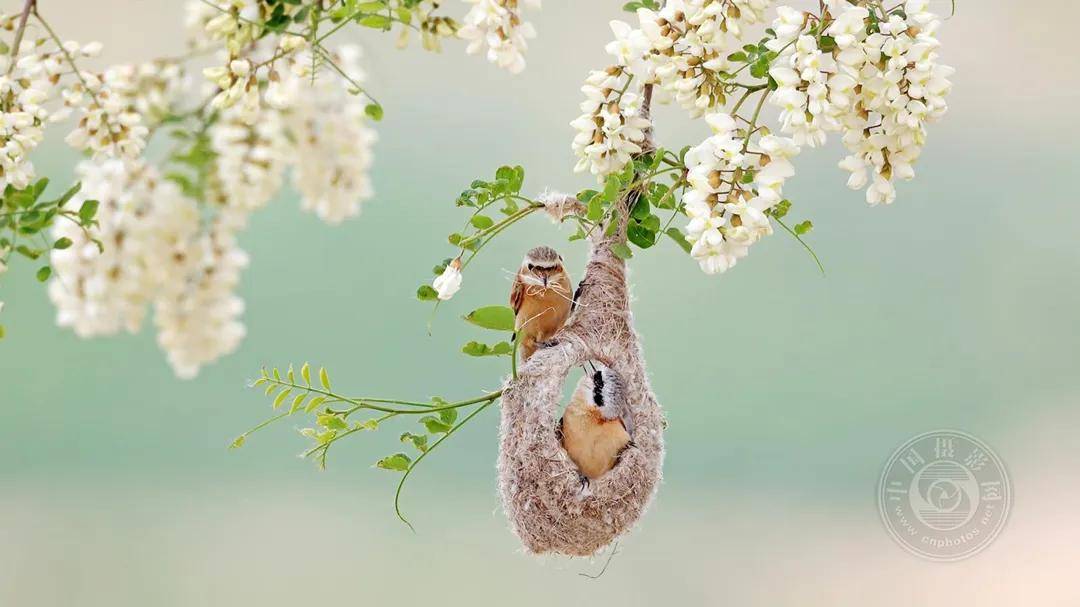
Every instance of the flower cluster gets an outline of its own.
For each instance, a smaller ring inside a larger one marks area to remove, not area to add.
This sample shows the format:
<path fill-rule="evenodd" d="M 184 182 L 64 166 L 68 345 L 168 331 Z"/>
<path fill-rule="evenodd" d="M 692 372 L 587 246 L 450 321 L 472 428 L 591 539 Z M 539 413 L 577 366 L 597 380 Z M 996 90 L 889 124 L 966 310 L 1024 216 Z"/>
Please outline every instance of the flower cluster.
<path fill-rule="evenodd" d="M 240 271 L 248 264 L 248 256 L 237 247 L 234 236 L 230 230 L 212 229 L 194 239 L 180 258 L 178 279 L 167 282 L 154 303 L 155 323 L 158 329 L 157 342 L 166 352 L 170 364 L 179 378 L 193 378 L 202 366 L 235 350 L 245 334 L 245 328 L 239 318 L 244 309 L 244 302 L 234 292 L 239 280 Z"/>
<path fill-rule="evenodd" d="M 746 254 L 750 245 L 771 232 L 770 218 L 780 220 L 791 203 L 783 201 L 782 186 L 795 172 L 790 160 L 803 147 L 823 146 L 829 132 L 840 132 L 849 154 L 839 165 L 852 173 L 847 185 L 857 190 L 865 187 L 868 203 L 889 203 L 895 199 L 894 178 L 910 179 L 926 138 L 925 125 L 944 115 L 952 70 L 937 61 L 939 19 L 928 11 L 928 0 L 910 0 L 888 9 L 876 2 L 849 0 L 822 0 L 820 14 L 778 5 L 775 19 L 759 42 L 745 42 L 748 25 L 763 23 L 771 0 L 671 0 L 658 10 L 638 8 L 638 28 L 616 21 L 611 24 L 615 39 L 605 47 L 617 64 L 605 71 L 592 72 L 586 82 L 582 116 L 571 123 L 577 131 L 572 147 L 578 159 L 577 170 L 589 169 L 601 178 L 621 171 L 642 149 L 649 122 L 635 115 L 642 85 L 654 85 L 696 118 L 704 116 L 715 134 L 685 154 L 680 164 L 669 158 L 662 160 L 686 171 L 675 183 L 684 190 L 680 209 L 689 217 L 686 238 L 692 256 L 708 274 L 725 271 Z M 779 109 L 779 137 L 758 121 L 766 101 Z M 740 94 L 729 114 L 723 111 L 730 95 Z M 805 221 L 792 230 L 798 237 L 813 225 Z M 756 95 L 750 117 L 738 113 Z"/>
<path fill-rule="evenodd" d="M 236 349 L 244 329 L 237 319 L 244 306 L 234 293 L 240 270 L 246 263 L 246 255 L 236 247 L 231 231 L 216 223 L 208 232 L 201 228 L 198 204 L 184 196 L 176 184 L 161 178 L 156 168 L 141 161 L 107 160 L 103 162 L 83 161 L 77 169 L 84 187 L 68 204 L 76 209 L 87 200 L 99 200 L 98 226 L 93 233 L 102 243 L 102 248 L 90 240 L 86 232 L 71 222 L 56 223 L 53 236 L 71 240 L 71 246 L 51 254 L 55 275 L 48 292 L 56 307 L 58 325 L 70 327 L 81 337 L 112 335 L 120 331 L 137 332 L 141 327 L 149 307 L 153 305 L 159 343 L 179 377 L 193 377 L 200 367 Z"/>
<path fill-rule="evenodd" d="M 302 76 L 303 70 L 295 70 L 285 87 L 291 94 L 284 93 L 280 100 L 288 110 L 284 114 L 285 123 L 294 145 L 295 168 L 292 177 L 293 185 L 301 195 L 302 209 L 313 212 L 328 224 L 337 224 L 360 213 L 360 203 L 372 197 L 374 192 L 369 173 L 373 161 L 372 148 L 378 136 L 370 126 L 365 105 L 360 97 L 349 93 L 339 82 L 329 79 L 321 79 L 312 84 Z M 346 45 L 338 49 L 335 59 L 355 83 L 362 83 L 366 78 L 360 66 L 361 47 Z M 304 55 L 300 55 L 295 66 L 311 65 Z"/>
<path fill-rule="evenodd" d="M 687 230 L 692 256 L 706 273 L 713 274 L 725 271 L 746 255 L 750 246 L 773 231 L 766 212 L 782 200 L 782 188 L 786 179 L 795 174 L 790 159 L 800 151 L 792 139 L 770 135 L 761 136 L 751 146 L 749 136 L 741 137 L 733 117 L 723 112 L 705 116 L 715 134 L 686 154 L 687 179 L 691 187 L 682 200 L 689 220 Z"/>
<path fill-rule="evenodd" d="M 463 19 L 463 24 L 457 33 L 460 38 L 468 41 L 467 52 L 473 54 L 485 50 L 488 61 L 508 70 L 512 73 L 519 73 L 525 69 L 524 53 L 527 48 L 527 39 L 534 38 L 536 33 L 531 23 L 522 20 L 519 0 L 464 0 L 473 5 Z M 540 8 L 540 0 L 520 0 L 526 5 L 532 8 Z"/>
<path fill-rule="evenodd" d="M 77 116 L 76 126 L 65 139 L 72 147 L 92 153 L 95 157 L 134 158 L 144 149 L 147 131 L 139 114 L 129 110 L 122 95 L 113 89 L 111 83 L 102 75 L 77 69 L 76 60 L 95 56 L 101 52 L 101 44 L 94 42 L 82 45 L 72 41 L 51 43 L 47 38 L 32 43 L 27 42 L 16 57 L 0 56 L 0 105 L 3 111 L 0 121 L 0 187 L 23 188 L 35 178 L 35 170 L 28 156 L 42 141 L 46 123 L 63 121 L 74 112 Z M 0 16 L 0 27 L 10 30 L 15 16 Z M 60 107 L 50 107 L 50 102 L 62 100 Z"/>
<path fill-rule="evenodd" d="M 18 60 L 5 56 L 0 59 L 0 97 L 3 101 L 3 112 L 0 116 L 0 189 L 10 186 L 17 188 L 27 187 L 36 174 L 28 155 L 41 143 L 44 135 L 43 127 L 50 115 L 44 104 L 49 95 L 49 75 L 43 67 L 40 58 L 32 54 Z"/>
<path fill-rule="evenodd" d="M 210 72 L 214 79 L 195 112 L 183 109 L 190 100 L 183 68 L 169 61 L 112 67 L 82 86 L 96 94 L 84 100 L 73 99 L 81 90 L 74 86 L 65 91 L 71 105 L 89 113 L 101 102 L 107 115 L 139 117 L 123 123 L 157 126 L 166 120 L 200 120 L 200 131 L 182 134 L 160 168 L 144 159 L 107 160 L 99 157 L 80 163 L 77 171 L 84 187 L 66 206 L 76 210 L 88 200 L 100 201 L 95 223 L 88 231 L 72 222 L 57 222 L 52 229 L 57 239 L 71 240 L 71 246 L 50 252 L 53 278 L 48 290 L 57 310 L 57 322 L 84 337 L 139 330 L 152 307 L 159 343 L 178 377 L 193 377 L 201 367 L 234 350 L 243 338 L 242 301 L 234 294 L 248 257 L 237 245 L 237 233 L 247 225 L 250 214 L 267 204 L 280 190 L 290 168 L 304 208 L 333 224 L 359 213 L 359 203 L 373 195 L 369 173 L 375 134 L 369 124 L 371 110 L 354 88 L 364 80 L 358 47 L 344 47 L 335 52 L 321 49 L 348 77 L 315 77 L 311 69 L 319 63 L 303 39 L 285 35 L 273 46 L 252 39 L 227 58 L 227 73 Z M 227 46 L 247 36 L 239 1 L 225 12 L 195 1 L 213 13 L 200 20 L 192 9 L 203 39 Z M 13 98 L 27 105 L 30 127 L 37 127 L 52 116 L 35 105 L 34 82 L 47 86 L 49 70 L 29 60 L 22 62 L 28 73 L 45 75 L 35 80 L 16 72 Z M 41 134 L 16 133 L 15 141 L 39 141 Z M 107 122 L 84 120 L 81 127 L 89 133 Z M 231 14 L 240 25 L 231 29 L 218 17 Z"/>
<path fill-rule="evenodd" d="M 773 27 L 778 36 L 768 44 L 780 53 L 769 74 L 780 85 L 770 101 L 781 108 L 782 130 L 792 135 L 797 143 L 815 146 L 825 143 L 826 132 L 843 131 L 843 142 L 850 153 L 839 165 L 852 173 L 847 185 L 858 190 L 871 183 L 865 194 L 869 204 L 892 203 L 896 195 L 893 178 L 909 179 L 914 176 L 913 163 L 919 157 L 925 138 L 925 124 L 941 117 L 947 109 L 945 97 L 952 86 L 948 79 L 954 70 L 937 62 L 938 40 L 933 36 L 941 23 L 928 9 L 928 0 L 908 0 L 902 10 L 884 16 L 871 13 L 871 9 L 842 0 L 828 1 L 832 22 L 825 22 L 783 6 Z"/>
<path fill-rule="evenodd" d="M 633 77 L 622 66 L 614 66 L 605 70 L 591 72 L 581 90 L 586 96 L 579 109 L 584 113 L 570 124 L 578 131 L 571 146 L 578 159 L 575 171 L 588 170 L 602 181 L 605 177 L 622 169 L 630 160 L 633 155 L 641 152 L 646 132 L 650 127 L 649 119 L 641 114 L 642 96 L 639 92 L 628 92 Z"/>
<path fill-rule="evenodd" d="M 841 162 L 841 167 L 852 173 L 847 185 L 858 190 L 870 181 L 866 194 L 870 204 L 891 203 L 895 198 L 894 178 L 911 179 L 914 175 L 913 164 L 920 156 L 926 137 L 925 125 L 941 118 L 947 110 L 945 98 L 951 89 L 950 77 L 955 70 L 937 61 L 938 41 L 934 35 L 941 24 L 938 18 L 928 11 L 928 0 L 907 0 L 902 16 L 894 12 L 861 42 L 857 36 L 837 41 L 844 70 L 856 76 L 861 86 L 858 110 L 845 125 L 843 140 L 851 155 Z M 872 170 L 872 180 L 867 178 L 867 169 Z"/>
<path fill-rule="evenodd" d="M 156 126 L 169 117 L 173 103 L 179 98 L 187 85 L 184 72 L 176 62 L 166 60 L 149 62 L 137 65 L 126 64 L 111 66 L 103 74 L 105 86 L 124 102 L 123 113 L 139 115 L 144 126 L 150 128 Z"/>
<path fill-rule="evenodd" d="M 646 61 L 636 75 L 655 82 L 681 106 L 691 112 L 692 117 L 698 117 L 725 102 L 727 80 L 722 76 L 734 70 L 736 64 L 729 59 L 732 50 L 737 49 L 746 25 L 762 21 L 771 0 L 677 0 L 668 3 L 658 12 L 643 8 L 637 12 L 641 29 L 628 31 L 625 26 L 617 26 L 626 32 L 621 38 L 628 40 L 633 39 L 632 48 L 639 53 L 644 49 Z"/>

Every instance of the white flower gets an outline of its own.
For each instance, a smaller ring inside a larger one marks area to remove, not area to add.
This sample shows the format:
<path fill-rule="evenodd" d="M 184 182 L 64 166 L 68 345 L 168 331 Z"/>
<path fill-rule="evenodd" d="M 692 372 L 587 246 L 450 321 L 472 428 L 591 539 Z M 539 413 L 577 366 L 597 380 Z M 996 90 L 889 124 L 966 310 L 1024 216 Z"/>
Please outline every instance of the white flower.
<path fill-rule="evenodd" d="M 463 0 L 473 5 L 462 20 L 463 25 L 458 31 L 458 36 L 469 42 L 466 50 L 471 55 L 487 48 L 486 56 L 489 61 L 516 74 L 524 70 L 525 66 L 524 52 L 527 48 L 526 40 L 536 36 L 535 30 L 530 23 L 522 21 L 518 0 Z M 525 3 L 539 9 L 539 0 Z"/>
<path fill-rule="evenodd" d="M 630 77 L 621 67 L 613 67 L 606 71 L 595 71 L 590 74 L 581 90 L 585 93 L 586 98 L 581 105 L 583 114 L 570 124 L 578 131 L 571 146 L 578 159 L 574 171 L 588 170 L 602 181 L 606 176 L 619 171 L 630 161 L 633 155 L 641 152 L 646 132 L 650 125 L 649 120 L 640 114 L 641 98 L 637 92 L 620 92 Z"/>
<path fill-rule="evenodd" d="M 222 110 L 220 118 L 209 128 L 211 147 L 216 154 L 214 178 L 211 184 L 215 202 L 221 206 L 221 212 L 225 215 L 224 222 L 236 229 L 246 225 L 248 215 L 266 204 L 280 190 L 287 164 L 289 146 L 280 112 L 263 108 L 254 124 L 249 124 L 244 110 L 238 106 Z"/>
<path fill-rule="evenodd" d="M 639 29 L 635 29 L 625 22 L 614 20 L 609 23 L 616 40 L 608 43 L 605 47 L 606 52 L 615 57 L 618 65 L 628 68 L 633 75 L 648 80 L 649 63 L 645 59 L 645 55 L 651 47 L 648 37 Z"/>
<path fill-rule="evenodd" d="M 372 149 L 378 135 L 370 126 L 365 110 L 365 99 L 346 90 L 347 83 L 339 79 L 322 78 L 313 85 L 294 76 L 285 78 L 292 83 L 285 86 L 295 94 L 288 104 L 289 111 L 284 113 L 285 123 L 295 147 L 290 154 L 295 160 L 293 183 L 302 196 L 302 209 L 314 212 L 326 223 L 337 224 L 360 213 L 360 203 L 372 197 L 374 193 L 369 172 L 373 158 Z M 359 66 L 360 48 L 353 45 L 340 48 L 336 59 L 355 82 L 363 82 L 365 76 Z"/>
<path fill-rule="evenodd" d="M 742 26 L 759 21 L 770 2 L 766 0 L 734 0 L 731 4 L 709 0 L 681 0 L 669 2 L 658 12 L 641 8 L 637 12 L 640 28 L 624 35 L 616 30 L 617 40 L 609 49 L 622 47 L 624 38 L 634 35 L 634 45 L 625 44 L 631 48 L 639 42 L 635 32 L 640 31 L 648 41 L 647 58 L 651 65 L 649 70 L 634 70 L 645 78 L 657 81 L 661 88 L 694 117 L 698 117 L 724 103 L 726 82 L 721 76 L 721 72 L 734 72 L 737 65 L 727 58 L 741 46 Z"/>
<path fill-rule="evenodd" d="M 47 290 L 57 309 L 57 324 L 70 327 L 81 337 L 115 334 L 121 330 L 138 331 L 145 316 L 147 305 L 158 292 L 163 282 L 173 277 L 166 266 L 171 263 L 175 241 L 186 241 L 198 229 L 199 215 L 194 203 L 184 198 L 173 183 L 162 180 L 156 169 L 139 161 L 107 160 L 99 163 L 90 161 L 81 162 L 76 168 L 83 186 L 80 191 L 67 205 L 76 210 L 88 199 L 99 200 L 99 206 L 93 235 L 103 243 L 101 249 L 89 239 L 83 229 L 69 221 L 55 222 L 53 236 L 72 240 L 70 248 L 52 250 L 50 262 L 56 272 Z"/>
<path fill-rule="evenodd" d="M 437 293 L 437 298 L 444 301 L 451 299 L 456 292 L 460 290 L 463 278 L 461 270 L 461 264 L 460 259 L 455 259 L 448 264 L 442 274 L 434 279 L 432 286 Z"/>
<path fill-rule="evenodd" d="M 194 240 L 185 252 L 171 279 L 165 283 L 154 304 L 155 320 L 158 330 L 157 340 L 177 376 L 185 379 L 195 377 L 202 366 L 236 350 L 246 331 L 239 318 L 244 309 L 244 303 L 234 292 L 239 280 L 240 271 L 248 264 L 247 255 L 238 248 L 229 230 L 212 229 Z"/>

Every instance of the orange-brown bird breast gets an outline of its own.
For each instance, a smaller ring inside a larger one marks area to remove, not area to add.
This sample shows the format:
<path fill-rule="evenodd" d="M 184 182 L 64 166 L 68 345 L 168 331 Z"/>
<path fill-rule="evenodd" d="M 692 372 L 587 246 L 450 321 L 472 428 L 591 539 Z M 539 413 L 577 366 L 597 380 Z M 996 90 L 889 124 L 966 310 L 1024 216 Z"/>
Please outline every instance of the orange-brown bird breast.
<path fill-rule="evenodd" d="M 551 338 L 562 328 L 570 314 L 573 296 L 569 279 L 564 272 L 558 279 L 549 284 L 546 288 L 526 283 L 519 276 L 516 280 L 511 297 L 511 303 L 515 310 L 516 325 L 521 343 L 523 359 L 528 359 L 536 348 L 536 344 Z"/>
<path fill-rule="evenodd" d="M 591 479 L 596 479 L 615 466 L 620 455 L 630 442 L 631 438 L 620 420 L 616 419 L 607 420 L 603 418 L 598 408 L 588 401 L 588 391 L 592 388 L 582 385 L 576 391 L 565 411 L 562 423 L 562 437 L 564 449 L 585 476 Z"/>

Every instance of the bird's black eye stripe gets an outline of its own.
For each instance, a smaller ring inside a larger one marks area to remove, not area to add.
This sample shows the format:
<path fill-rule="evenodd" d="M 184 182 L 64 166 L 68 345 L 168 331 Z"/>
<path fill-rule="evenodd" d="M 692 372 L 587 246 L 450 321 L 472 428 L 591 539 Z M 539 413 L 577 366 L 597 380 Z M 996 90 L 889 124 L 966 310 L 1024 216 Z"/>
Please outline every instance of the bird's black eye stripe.
<path fill-rule="evenodd" d="M 603 390 L 604 386 L 604 382 L 602 374 L 600 371 L 596 371 L 593 376 L 594 387 L 593 392 L 593 398 L 595 403 L 599 406 L 603 406 L 604 404 Z"/>

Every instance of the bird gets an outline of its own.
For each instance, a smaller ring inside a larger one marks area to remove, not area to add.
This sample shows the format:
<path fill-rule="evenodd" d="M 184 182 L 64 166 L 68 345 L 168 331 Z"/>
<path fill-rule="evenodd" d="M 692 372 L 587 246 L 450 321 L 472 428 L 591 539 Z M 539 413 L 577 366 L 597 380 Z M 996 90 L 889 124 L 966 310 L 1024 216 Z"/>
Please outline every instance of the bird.
<path fill-rule="evenodd" d="M 634 430 L 633 421 L 626 400 L 626 386 L 616 370 L 600 363 L 595 372 L 579 383 L 566 408 L 557 429 L 557 434 L 570 458 L 577 466 L 582 476 L 583 488 L 587 487 L 588 481 L 598 478 L 615 466 L 624 450 L 633 446 L 632 438 Z"/>
<path fill-rule="evenodd" d="M 565 324 L 570 314 L 573 301 L 570 278 L 564 267 L 562 258 L 553 248 L 540 246 L 530 250 L 524 257 L 513 284 L 510 296 L 510 303 L 515 315 L 516 340 L 522 353 L 522 361 L 528 360 L 536 350 L 550 340 Z"/>

